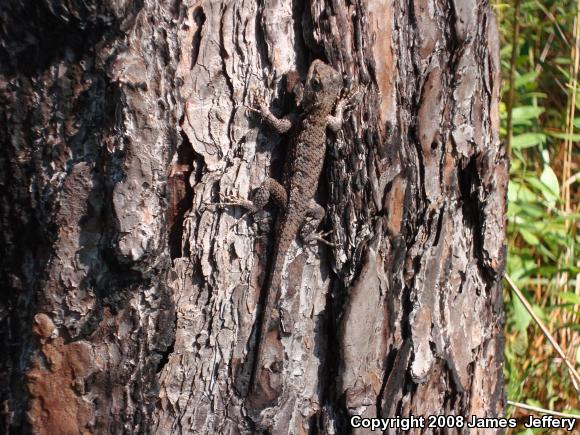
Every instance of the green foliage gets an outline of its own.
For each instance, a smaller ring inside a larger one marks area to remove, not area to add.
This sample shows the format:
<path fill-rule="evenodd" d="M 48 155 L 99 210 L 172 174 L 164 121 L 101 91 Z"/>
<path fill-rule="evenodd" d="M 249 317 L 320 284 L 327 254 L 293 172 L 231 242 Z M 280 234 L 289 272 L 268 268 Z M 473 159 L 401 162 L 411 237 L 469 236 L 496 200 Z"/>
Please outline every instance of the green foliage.
<path fill-rule="evenodd" d="M 507 272 L 523 291 L 535 312 L 570 352 L 571 362 L 578 364 L 580 357 L 580 296 L 575 289 L 579 271 L 574 254 L 578 241 L 576 228 L 578 220 L 578 181 L 568 182 L 564 162 L 571 157 L 566 141 L 580 142 L 580 132 L 567 130 L 569 104 L 573 104 L 580 115 L 580 88 L 578 99 L 573 97 L 573 48 L 576 43 L 574 31 L 577 3 L 572 1 L 538 0 L 521 1 L 519 15 L 515 16 L 516 0 L 494 3 L 501 33 L 502 99 L 500 110 L 502 139 L 510 143 L 511 166 L 508 193 L 508 249 Z M 519 300 L 506 288 L 506 371 L 508 398 L 513 401 L 523 402 L 562 411 L 579 408 L 578 395 L 565 368 Z M 574 143 L 571 175 L 577 173 L 577 147 Z M 519 28 L 515 57 L 511 56 L 516 23 Z M 569 199 L 563 194 L 565 183 L 569 183 L 571 194 Z M 571 121 L 576 129 L 580 129 L 580 116 Z M 510 89 L 513 85 L 513 98 L 510 102 Z M 511 111 L 511 132 L 508 121 Z"/>

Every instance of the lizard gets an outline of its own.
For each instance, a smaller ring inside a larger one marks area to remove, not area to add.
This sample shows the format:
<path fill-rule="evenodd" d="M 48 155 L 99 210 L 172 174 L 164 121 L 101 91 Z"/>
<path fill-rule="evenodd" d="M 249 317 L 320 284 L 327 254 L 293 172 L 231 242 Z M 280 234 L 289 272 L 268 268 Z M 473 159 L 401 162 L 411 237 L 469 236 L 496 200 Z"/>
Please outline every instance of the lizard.
<path fill-rule="evenodd" d="M 297 235 L 303 240 L 313 240 L 326 241 L 314 232 L 324 217 L 326 211 L 314 199 L 325 159 L 327 128 L 336 134 L 342 126 L 344 112 L 351 98 L 342 95 L 343 85 L 342 75 L 332 67 L 320 60 L 314 60 L 309 67 L 304 85 L 296 87 L 295 92 L 302 113 L 298 116 L 289 115 L 281 119 L 272 114 L 262 97 L 257 103 L 258 108 L 253 108 L 272 129 L 281 134 L 291 132 L 283 185 L 272 178 L 267 178 L 254 193 L 251 201 L 240 198 L 228 196 L 222 204 L 240 206 L 252 213 L 260 211 L 272 198 L 279 208 L 273 256 L 266 284 L 265 302 L 261 320 L 258 324 L 257 348 L 250 378 L 250 393 L 268 402 L 273 401 L 278 395 L 276 386 L 278 382 L 270 377 L 281 370 L 283 352 L 278 337 L 281 326 L 281 316 L 277 306 L 286 254 Z"/>

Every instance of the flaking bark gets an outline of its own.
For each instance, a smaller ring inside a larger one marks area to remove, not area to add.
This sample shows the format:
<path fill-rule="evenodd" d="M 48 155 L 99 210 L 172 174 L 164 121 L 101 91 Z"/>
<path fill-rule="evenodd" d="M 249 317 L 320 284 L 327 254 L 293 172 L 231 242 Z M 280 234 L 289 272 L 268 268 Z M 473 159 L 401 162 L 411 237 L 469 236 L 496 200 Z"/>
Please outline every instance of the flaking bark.
<path fill-rule="evenodd" d="M 77 2 L 10 0 L 0 4 L 0 14 L 1 272 L 0 348 L 2 432 L 71 433 L 253 433 L 263 429 L 275 433 L 349 433 L 349 415 L 379 416 L 443 414 L 497 416 L 503 413 L 501 278 L 504 266 L 504 225 L 507 161 L 499 137 L 499 51 L 496 24 L 488 2 L 471 0 L 423 1 L 207 1 Z M 243 399 L 249 376 L 244 362 L 255 348 L 255 323 L 273 239 L 275 208 L 239 220 L 244 210 L 214 207 L 220 194 L 246 196 L 268 176 L 280 176 L 287 138 L 263 127 L 247 110 L 252 92 L 262 90 L 273 111 L 282 114 L 293 107 L 292 84 L 316 57 L 342 71 L 362 95 L 338 136 L 327 143 L 327 156 L 317 200 L 326 207 L 325 227 L 338 247 L 293 245 L 286 260 L 281 298 L 286 333 L 280 338 L 286 357 L 282 376 L 284 393 L 277 405 L 261 412 Z"/>

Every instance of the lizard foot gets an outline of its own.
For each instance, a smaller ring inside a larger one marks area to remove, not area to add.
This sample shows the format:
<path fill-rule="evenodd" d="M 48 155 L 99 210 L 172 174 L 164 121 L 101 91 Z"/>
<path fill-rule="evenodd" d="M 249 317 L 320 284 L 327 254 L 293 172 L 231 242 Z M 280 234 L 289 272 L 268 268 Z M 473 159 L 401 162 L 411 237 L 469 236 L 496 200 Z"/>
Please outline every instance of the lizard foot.
<path fill-rule="evenodd" d="M 361 93 L 358 88 L 350 88 L 339 97 L 339 101 L 337 104 L 342 107 L 345 112 L 349 112 L 360 103 L 360 99 Z"/>
<path fill-rule="evenodd" d="M 250 201 L 245 199 L 233 196 L 219 194 L 221 202 L 210 204 L 217 207 L 229 207 L 227 206 L 240 207 L 248 210 L 240 216 L 230 228 L 233 228 L 238 226 L 240 222 L 244 220 L 248 215 L 255 213 L 257 209 L 254 204 Z"/>
<path fill-rule="evenodd" d="M 246 209 L 250 212 L 255 212 L 256 210 L 255 205 L 251 201 L 241 198 L 233 196 L 228 195 L 224 195 L 220 193 L 219 195 L 222 202 L 215 203 L 212 205 L 223 207 L 230 206 L 234 206 L 241 207 Z"/>
<path fill-rule="evenodd" d="M 250 106 L 246 106 L 247 110 L 255 113 L 261 116 L 265 116 L 269 111 L 268 105 L 266 101 L 265 94 L 259 90 L 253 89 L 250 95 Z"/>
<path fill-rule="evenodd" d="M 301 237 L 306 243 L 319 242 L 332 247 L 336 247 L 339 245 L 337 244 L 329 241 L 325 239 L 325 237 L 335 232 L 332 230 L 324 233 L 320 232 L 313 232 L 305 236 Z"/>

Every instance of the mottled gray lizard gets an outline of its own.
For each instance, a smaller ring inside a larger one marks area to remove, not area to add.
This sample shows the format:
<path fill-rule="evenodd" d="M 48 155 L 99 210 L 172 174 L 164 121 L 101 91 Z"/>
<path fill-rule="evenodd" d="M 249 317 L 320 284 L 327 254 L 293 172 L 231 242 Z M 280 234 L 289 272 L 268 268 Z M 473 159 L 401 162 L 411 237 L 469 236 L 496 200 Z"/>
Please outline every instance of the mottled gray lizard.
<path fill-rule="evenodd" d="M 297 96 L 303 98 L 298 102 L 302 112 L 298 117 L 290 116 L 280 119 L 273 115 L 263 100 L 259 99 L 257 111 L 270 127 L 280 133 L 291 132 L 283 184 L 269 177 L 255 192 L 252 201 L 228 196 L 223 204 L 241 206 L 252 212 L 261 210 L 271 197 L 280 208 L 276 226 L 276 235 L 273 257 L 267 284 L 266 300 L 259 328 L 258 343 L 251 379 L 251 392 L 261 402 L 268 402 L 278 397 L 280 380 L 274 375 L 280 372 L 283 364 L 283 350 L 278 337 L 280 329 L 280 309 L 276 306 L 279 298 L 283 267 L 286 254 L 291 244 L 299 233 L 303 240 L 322 240 L 321 236 L 314 233 L 326 211 L 314 199 L 325 158 L 327 128 L 336 133 L 342 127 L 343 113 L 352 96 L 341 96 L 343 88 L 343 79 L 335 69 L 320 60 L 314 60 L 309 67 L 304 87 L 296 91 Z"/>

